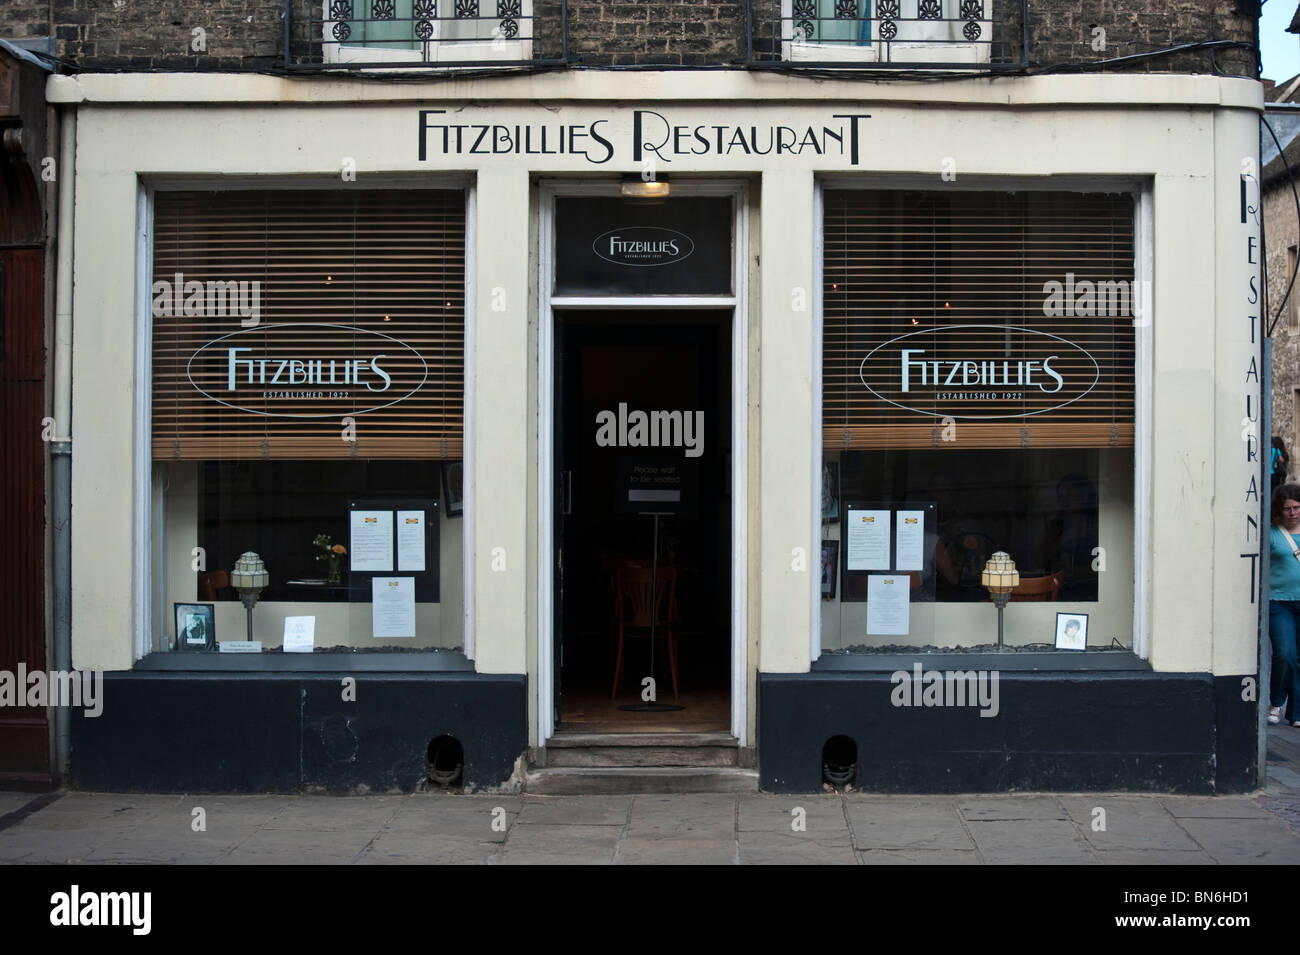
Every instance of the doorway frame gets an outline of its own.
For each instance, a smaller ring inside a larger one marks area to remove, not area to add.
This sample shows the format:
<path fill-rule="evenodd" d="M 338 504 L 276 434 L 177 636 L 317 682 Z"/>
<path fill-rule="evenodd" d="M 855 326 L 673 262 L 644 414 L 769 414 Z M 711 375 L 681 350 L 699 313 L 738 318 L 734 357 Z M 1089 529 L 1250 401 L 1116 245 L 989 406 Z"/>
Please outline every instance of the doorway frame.
<path fill-rule="evenodd" d="M 554 234 L 555 200 L 561 197 L 620 196 L 620 180 L 570 181 L 549 179 L 539 181 L 538 238 L 538 446 L 537 501 L 539 520 L 538 565 L 537 726 L 540 747 L 555 733 L 554 575 L 553 560 L 555 537 L 555 310 L 591 309 L 626 311 L 655 308 L 731 311 L 731 507 L 730 708 L 731 733 L 742 747 L 748 745 L 747 536 L 748 404 L 748 269 L 749 189 L 746 181 L 726 179 L 672 180 L 671 189 L 675 196 L 728 196 L 733 198 L 732 295 L 553 296 L 552 292 L 555 264 Z"/>

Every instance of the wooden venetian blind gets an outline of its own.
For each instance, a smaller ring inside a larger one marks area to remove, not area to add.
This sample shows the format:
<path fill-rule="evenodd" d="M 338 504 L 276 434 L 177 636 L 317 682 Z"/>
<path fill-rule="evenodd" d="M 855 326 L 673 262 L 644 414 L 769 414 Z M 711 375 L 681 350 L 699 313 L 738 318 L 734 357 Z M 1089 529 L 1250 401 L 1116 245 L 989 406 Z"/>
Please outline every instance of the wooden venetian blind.
<path fill-rule="evenodd" d="M 961 448 L 1132 446 L 1134 431 L 1134 320 L 1142 305 L 1134 283 L 1133 198 L 1129 195 L 1040 192 L 1019 193 L 866 191 L 844 190 L 825 194 L 823 385 L 823 442 L 826 450 L 941 446 L 946 423 L 956 426 L 949 434 Z"/>
<path fill-rule="evenodd" d="M 463 192 L 384 190 L 160 192 L 155 203 L 153 314 L 153 455 L 155 459 L 320 458 L 459 459 L 463 453 L 463 409 L 465 229 Z M 355 440 L 344 439 L 350 416 Z"/>

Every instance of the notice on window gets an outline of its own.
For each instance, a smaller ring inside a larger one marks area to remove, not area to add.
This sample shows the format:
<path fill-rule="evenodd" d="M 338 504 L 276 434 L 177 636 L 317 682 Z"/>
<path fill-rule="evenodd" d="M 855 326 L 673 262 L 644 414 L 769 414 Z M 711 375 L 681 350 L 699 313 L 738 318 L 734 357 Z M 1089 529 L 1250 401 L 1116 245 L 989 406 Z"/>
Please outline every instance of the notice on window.
<path fill-rule="evenodd" d="M 397 571 L 402 572 L 422 572 L 426 570 L 425 557 L 425 512 L 421 510 L 400 510 L 396 512 L 397 522 Z"/>
<path fill-rule="evenodd" d="M 869 575 L 867 591 L 867 635 L 908 635 L 910 622 L 909 600 L 911 577 L 906 574 L 890 575 Z"/>
<path fill-rule="evenodd" d="M 897 512 L 895 569 L 922 571 L 924 562 L 924 510 L 901 510 Z"/>
<path fill-rule="evenodd" d="M 847 537 L 846 549 L 848 570 L 881 570 L 890 569 L 890 534 L 891 512 L 887 510 L 868 510 L 850 509 L 846 523 Z"/>
<path fill-rule="evenodd" d="M 415 594 L 415 577 L 374 577 L 372 581 L 372 631 L 374 638 L 412 638 L 416 635 Z"/>
<path fill-rule="evenodd" d="M 303 652 L 310 653 L 314 651 L 314 616 L 290 616 L 285 618 L 283 640 L 283 652 Z"/>
<path fill-rule="evenodd" d="M 371 511 L 354 510 L 350 512 L 351 536 L 350 566 L 352 571 L 375 572 L 393 572 L 393 510 Z"/>

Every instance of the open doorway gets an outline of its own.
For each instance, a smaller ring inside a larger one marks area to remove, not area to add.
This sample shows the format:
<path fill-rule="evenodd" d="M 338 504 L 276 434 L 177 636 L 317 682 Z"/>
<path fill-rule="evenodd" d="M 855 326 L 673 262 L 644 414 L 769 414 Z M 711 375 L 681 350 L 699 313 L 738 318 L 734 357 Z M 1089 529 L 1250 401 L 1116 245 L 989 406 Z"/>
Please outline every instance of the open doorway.
<path fill-rule="evenodd" d="M 731 310 L 624 309 L 556 311 L 556 553 L 555 646 L 558 728 L 595 732 L 701 732 L 730 730 L 732 548 L 731 507 Z M 634 626 L 638 587 L 661 595 L 653 632 Z M 680 709 L 648 712 L 625 709 L 645 701 L 651 677 L 656 702 L 677 705 Z M 624 622 L 622 671 L 617 680 L 620 614 Z"/>

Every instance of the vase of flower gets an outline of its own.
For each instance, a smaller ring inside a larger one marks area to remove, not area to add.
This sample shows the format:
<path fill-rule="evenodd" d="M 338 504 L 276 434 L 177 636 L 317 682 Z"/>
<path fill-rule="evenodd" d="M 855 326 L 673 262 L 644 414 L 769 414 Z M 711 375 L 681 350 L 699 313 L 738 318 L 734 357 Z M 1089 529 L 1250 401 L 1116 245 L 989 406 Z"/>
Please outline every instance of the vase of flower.
<path fill-rule="evenodd" d="M 330 536 L 325 534 L 318 534 L 314 539 L 313 544 L 317 552 L 315 560 L 327 562 L 328 577 L 327 581 L 332 587 L 341 584 L 342 559 L 347 553 L 346 548 L 341 544 L 333 544 Z"/>

